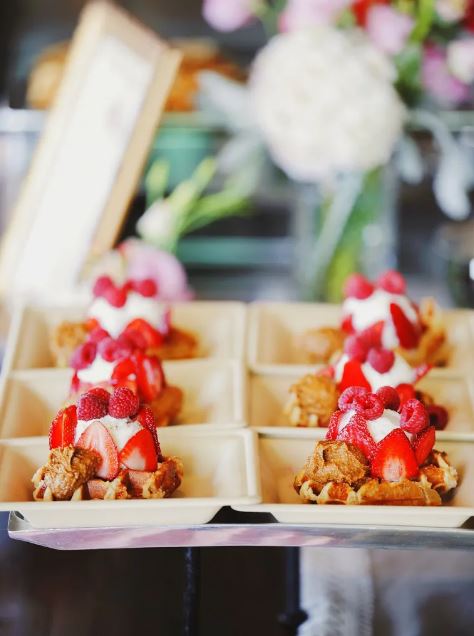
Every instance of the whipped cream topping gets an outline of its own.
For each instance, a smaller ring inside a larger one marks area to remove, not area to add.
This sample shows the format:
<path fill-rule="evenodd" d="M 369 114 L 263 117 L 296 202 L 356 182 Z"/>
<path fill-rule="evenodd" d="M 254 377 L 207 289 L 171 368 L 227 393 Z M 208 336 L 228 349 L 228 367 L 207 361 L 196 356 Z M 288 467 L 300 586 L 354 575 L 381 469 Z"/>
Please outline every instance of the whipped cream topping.
<path fill-rule="evenodd" d="M 104 417 L 93 420 L 78 420 L 75 433 L 75 444 L 82 434 L 88 427 L 91 423 L 98 421 L 103 424 L 110 434 L 119 452 L 123 449 L 126 444 L 136 433 L 142 429 L 141 424 L 137 421 L 126 418 L 114 418 L 109 415 L 105 415 Z"/>
<path fill-rule="evenodd" d="M 394 294 L 381 289 L 376 289 L 367 299 L 359 299 L 352 297 L 348 298 L 344 301 L 342 306 L 343 316 L 352 315 L 352 324 L 356 332 L 364 330 L 381 321 L 385 322 L 382 334 L 382 344 L 384 348 L 393 349 L 399 345 L 399 340 L 392 321 L 390 311 L 390 304 L 394 303 L 398 305 L 409 321 L 416 325 L 419 321 L 417 312 L 406 295 Z"/>
<path fill-rule="evenodd" d="M 121 307 L 115 307 L 102 297 L 95 298 L 88 310 L 87 317 L 96 319 L 102 328 L 106 330 L 114 338 L 118 337 L 132 320 L 140 318 L 146 321 L 159 331 L 166 334 L 167 328 L 166 314 L 168 309 L 167 306 L 157 300 L 156 298 L 143 296 L 133 291 L 128 293 L 126 303 Z"/>
<path fill-rule="evenodd" d="M 368 429 L 371 436 L 375 443 L 379 442 L 395 429 L 400 428 L 400 414 L 394 410 L 385 409 L 383 413 L 379 418 L 372 420 L 366 420 Z M 339 434 L 349 423 L 352 416 L 356 414 L 355 409 L 344 412 L 339 421 L 338 432 Z M 409 440 L 410 442 L 412 439 L 412 434 L 405 431 L 403 431 Z"/>
<path fill-rule="evenodd" d="M 383 386 L 389 386 L 396 387 L 400 384 L 406 383 L 411 384 L 415 383 L 416 379 L 416 371 L 406 361 L 403 357 L 395 353 L 395 359 L 392 367 L 385 373 L 381 373 L 374 369 L 370 363 L 366 362 L 362 363 L 361 368 L 364 375 L 370 385 L 373 393 Z M 338 384 L 342 379 L 345 365 L 349 359 L 348 354 L 343 354 L 334 367 L 335 371 L 335 379 Z"/>
<path fill-rule="evenodd" d="M 111 362 L 104 360 L 98 353 L 90 366 L 77 371 L 77 376 L 80 381 L 85 383 L 96 384 L 110 380 L 115 366 L 117 362 Z"/>

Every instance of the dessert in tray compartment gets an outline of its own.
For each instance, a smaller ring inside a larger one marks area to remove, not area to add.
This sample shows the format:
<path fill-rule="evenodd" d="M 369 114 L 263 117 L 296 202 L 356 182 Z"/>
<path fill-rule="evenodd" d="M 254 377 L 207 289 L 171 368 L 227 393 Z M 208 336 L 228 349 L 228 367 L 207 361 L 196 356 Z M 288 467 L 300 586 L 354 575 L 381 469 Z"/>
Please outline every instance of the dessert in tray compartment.
<path fill-rule="evenodd" d="M 180 485 L 183 472 L 182 462 L 178 457 L 163 457 L 157 435 L 157 424 L 150 407 L 141 404 L 139 398 L 127 387 L 119 387 L 111 394 L 104 389 L 96 387 L 81 395 L 77 403 L 62 409 L 51 424 L 49 436 L 50 454 L 47 463 L 36 471 L 32 479 L 34 487 L 33 499 L 41 501 L 99 499 L 157 498 L 169 497 Z"/>
<path fill-rule="evenodd" d="M 141 337 L 142 347 L 163 359 L 184 359 L 196 357 L 198 344 L 194 335 L 171 325 L 171 309 L 158 300 L 158 290 L 156 284 L 152 279 L 136 280 L 129 279 L 122 285 L 116 285 L 109 276 L 102 276 L 97 279 L 93 288 L 94 299 L 88 309 L 84 321 L 77 323 L 65 321 L 59 324 L 54 331 L 51 338 L 51 347 L 57 366 L 68 366 L 72 353 L 86 338 L 88 333 L 98 326 L 105 330 L 113 338 L 132 332 L 136 338 Z"/>
<path fill-rule="evenodd" d="M 434 506 L 441 505 L 442 499 L 457 486 L 458 478 L 456 469 L 450 465 L 447 455 L 433 448 L 435 440 L 435 429 L 429 422 L 429 416 L 423 404 L 415 399 L 408 400 L 398 413 L 399 399 L 397 392 L 392 388 L 386 387 L 373 394 L 361 387 L 348 387 L 339 398 L 339 409 L 331 417 L 326 440 L 316 442 L 313 455 L 309 457 L 302 471 L 296 475 L 294 483 L 295 489 L 304 502 L 322 504 L 411 505 Z"/>
<path fill-rule="evenodd" d="M 406 296 L 406 282 L 399 272 L 388 271 L 373 284 L 360 274 L 355 274 L 349 277 L 344 287 L 345 299 L 342 306 L 342 319 L 339 328 L 329 326 L 310 330 L 300 336 L 299 341 L 300 348 L 305 351 L 310 362 L 329 362 L 342 350 L 344 339 L 350 334 L 370 331 L 380 347 L 397 351 L 410 365 L 415 366 L 425 363 L 442 366 L 447 362 L 448 354 L 445 329 L 440 312 L 432 299 L 424 299 L 419 307 Z"/>
<path fill-rule="evenodd" d="M 101 386 L 108 390 L 114 387 L 126 387 L 132 390 L 142 401 L 150 406 L 156 419 L 158 427 L 173 424 L 182 407 L 183 394 L 180 388 L 167 385 L 161 362 L 156 356 L 145 353 L 142 344 L 143 332 L 131 329 L 121 334 L 117 339 L 111 338 L 104 329 L 97 327 L 88 334 L 86 341 L 77 348 L 71 357 L 71 365 L 75 371 L 71 384 L 71 396 L 76 397 L 83 392 L 96 386 Z"/>

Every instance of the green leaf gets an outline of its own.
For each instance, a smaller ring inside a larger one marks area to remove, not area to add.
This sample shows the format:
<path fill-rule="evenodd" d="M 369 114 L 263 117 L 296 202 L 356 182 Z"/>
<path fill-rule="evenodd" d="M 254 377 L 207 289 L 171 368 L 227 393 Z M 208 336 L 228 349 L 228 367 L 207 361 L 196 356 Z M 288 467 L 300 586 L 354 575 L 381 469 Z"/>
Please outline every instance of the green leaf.
<path fill-rule="evenodd" d="M 410 40 L 413 42 L 420 42 L 424 40 L 428 34 L 430 30 L 436 14 L 435 11 L 435 4 L 434 0 L 418 0 L 418 9 L 414 28 L 410 36 Z"/>
<path fill-rule="evenodd" d="M 163 198 L 169 181 L 170 167 L 168 161 L 161 159 L 156 159 L 151 165 L 144 179 L 144 183 L 146 194 L 146 206 L 149 207 L 157 200 Z"/>

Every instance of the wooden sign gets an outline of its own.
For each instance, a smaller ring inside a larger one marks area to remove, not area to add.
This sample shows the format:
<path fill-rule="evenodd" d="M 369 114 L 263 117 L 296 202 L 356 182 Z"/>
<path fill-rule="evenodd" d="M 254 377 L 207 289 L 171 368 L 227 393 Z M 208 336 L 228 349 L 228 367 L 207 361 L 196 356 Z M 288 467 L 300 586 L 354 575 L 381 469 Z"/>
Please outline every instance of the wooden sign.
<path fill-rule="evenodd" d="M 40 296 L 49 299 L 71 290 L 78 282 L 87 262 L 113 246 L 140 178 L 146 158 L 182 56 L 123 11 L 106 2 L 95 2 L 85 7 L 74 36 L 63 80 L 48 120 L 2 245 L 0 256 L 0 291 L 8 297 Z"/>

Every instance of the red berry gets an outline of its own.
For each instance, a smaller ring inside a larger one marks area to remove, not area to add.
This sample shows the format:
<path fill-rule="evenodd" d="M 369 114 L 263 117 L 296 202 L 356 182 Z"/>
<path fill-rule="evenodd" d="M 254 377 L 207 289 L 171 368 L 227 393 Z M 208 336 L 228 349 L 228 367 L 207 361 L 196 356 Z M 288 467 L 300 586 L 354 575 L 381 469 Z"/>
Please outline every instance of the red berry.
<path fill-rule="evenodd" d="M 360 415 L 356 414 L 350 418 L 349 422 L 338 435 L 338 439 L 352 444 L 358 447 L 363 452 L 366 457 L 370 460 L 376 449 L 376 445 L 368 429 L 365 418 Z"/>
<path fill-rule="evenodd" d="M 384 408 L 389 409 L 394 411 L 398 411 L 400 404 L 400 399 L 399 395 L 396 390 L 392 387 L 388 386 L 383 386 L 376 391 L 376 395 L 380 398 L 384 406 Z"/>
<path fill-rule="evenodd" d="M 387 481 L 396 482 L 401 480 L 414 478 L 418 473 L 418 464 L 413 450 L 410 443 L 402 430 L 399 428 L 393 430 L 377 444 L 376 450 L 373 456 L 371 466 L 371 472 L 373 476 Z"/>
<path fill-rule="evenodd" d="M 120 462 L 128 468 L 132 470 L 149 471 L 154 471 L 157 467 L 157 456 L 155 444 L 152 436 L 149 430 L 144 428 L 130 438 L 122 450 L 119 455 Z"/>
<path fill-rule="evenodd" d="M 138 412 L 140 405 L 140 401 L 137 395 L 129 389 L 125 387 L 118 387 L 110 397 L 109 406 L 109 414 L 115 418 L 125 418 L 134 416 Z"/>
<path fill-rule="evenodd" d="M 49 435 L 49 448 L 63 447 L 74 444 L 74 440 L 77 421 L 77 412 L 75 404 L 60 410 L 53 421 L 50 428 Z"/>
<path fill-rule="evenodd" d="M 93 393 L 87 392 L 80 397 L 78 402 L 77 415 L 78 419 L 87 421 L 101 418 L 107 415 L 107 403 L 103 398 L 98 396 Z"/>
<path fill-rule="evenodd" d="M 390 293 L 397 294 L 404 294 L 406 290 L 406 283 L 404 277 L 398 272 L 394 270 L 389 270 L 378 278 L 377 282 L 377 286 L 382 289 Z"/>
<path fill-rule="evenodd" d="M 348 360 L 344 366 L 343 375 L 338 387 L 341 392 L 347 388 L 353 386 L 357 386 L 365 388 L 370 392 L 371 387 L 362 370 L 361 363 L 357 360 Z"/>
<path fill-rule="evenodd" d="M 152 402 L 159 394 L 165 384 L 165 379 L 161 363 L 158 358 L 145 355 L 142 351 L 137 350 L 132 357 L 136 370 L 136 375 L 140 397 L 146 402 Z"/>
<path fill-rule="evenodd" d="M 428 414 L 429 420 L 430 425 L 434 426 L 436 430 L 444 430 L 448 422 L 449 417 L 448 412 L 443 406 L 439 405 L 429 405 L 426 409 Z"/>
<path fill-rule="evenodd" d="M 93 395 L 104 402 L 107 406 L 110 398 L 110 393 L 105 388 L 99 387 L 93 387 L 87 391 L 88 394 L 92 394 Z"/>
<path fill-rule="evenodd" d="M 433 448 L 435 441 L 435 426 L 430 426 L 414 437 L 412 443 L 415 454 L 416 459 L 419 465 L 423 464 L 431 452 Z"/>
<path fill-rule="evenodd" d="M 150 431 L 152 435 L 155 445 L 156 453 L 158 458 L 158 462 L 162 460 L 162 455 L 157 433 L 157 427 L 155 418 L 152 409 L 148 406 L 143 406 L 138 413 L 136 418 L 140 423 L 143 427 Z"/>
<path fill-rule="evenodd" d="M 99 297 L 104 296 L 107 290 L 114 286 L 113 282 L 110 276 L 105 275 L 97 278 L 94 285 L 92 290 L 94 297 Z"/>
<path fill-rule="evenodd" d="M 116 359 L 120 359 L 128 357 L 131 355 L 134 349 L 134 345 L 131 338 L 127 334 L 123 333 L 116 339 Z"/>
<path fill-rule="evenodd" d="M 402 383 L 397 386 L 396 389 L 400 399 L 400 406 L 399 408 L 403 406 L 407 401 L 416 398 L 416 392 L 414 386 L 410 384 L 406 383 Z"/>
<path fill-rule="evenodd" d="M 88 337 L 88 341 L 98 344 L 100 342 L 104 339 L 108 337 L 109 337 L 109 333 L 105 330 L 99 327 L 95 327 L 89 334 Z"/>
<path fill-rule="evenodd" d="M 425 376 L 432 369 L 433 365 L 428 363 L 424 363 L 420 365 L 415 369 L 415 383 L 417 382 Z"/>
<path fill-rule="evenodd" d="M 358 336 L 363 343 L 366 347 L 367 351 L 372 348 L 381 348 L 382 344 L 382 336 L 384 325 L 384 321 L 380 321 L 358 333 Z"/>
<path fill-rule="evenodd" d="M 147 349 L 148 347 L 147 340 L 144 334 L 138 329 L 128 329 L 124 332 L 127 336 L 131 342 L 134 348 L 143 349 Z"/>
<path fill-rule="evenodd" d="M 158 290 L 156 282 L 152 279 L 148 278 L 146 279 L 133 281 L 133 287 L 135 291 L 145 297 L 151 297 L 156 296 Z"/>
<path fill-rule="evenodd" d="M 91 342 L 85 342 L 76 349 L 71 358 L 70 365 L 73 369 L 78 370 L 84 369 L 91 365 L 95 358 L 97 349 L 95 343 Z"/>
<path fill-rule="evenodd" d="M 414 434 L 419 433 L 428 426 L 429 422 L 428 412 L 422 403 L 418 400 L 414 399 L 409 399 L 403 406 L 401 410 L 400 425 L 403 430 Z"/>
<path fill-rule="evenodd" d="M 340 419 L 342 415 L 342 411 L 335 411 L 331 416 L 329 421 L 328 428 L 326 435 L 326 439 L 331 440 L 336 440 L 338 435 L 339 423 Z"/>
<path fill-rule="evenodd" d="M 124 332 L 128 336 L 130 331 L 131 333 L 139 332 L 146 343 L 145 348 L 151 348 L 159 346 L 163 343 L 163 335 L 145 320 L 140 318 L 137 318 L 130 322 L 127 326 Z"/>
<path fill-rule="evenodd" d="M 353 403 L 354 408 L 356 412 L 366 419 L 371 420 L 375 420 L 382 416 L 384 409 L 384 405 L 381 399 L 376 395 L 372 393 L 366 393 L 355 396 Z"/>
<path fill-rule="evenodd" d="M 395 360 L 395 356 L 393 352 L 389 350 L 380 348 L 380 349 L 373 348 L 368 351 L 367 360 L 372 367 L 379 373 L 383 374 L 388 372 L 393 366 Z"/>
<path fill-rule="evenodd" d="M 76 445 L 81 448 L 92 450 L 99 454 L 101 462 L 96 474 L 100 479 L 111 480 L 115 478 L 119 471 L 119 465 L 117 449 L 110 434 L 103 424 L 99 422 L 92 422 L 83 432 Z"/>
<path fill-rule="evenodd" d="M 394 327 L 401 346 L 406 349 L 412 349 L 417 346 L 421 335 L 420 329 L 409 320 L 408 319 L 402 309 L 395 303 L 390 303 L 390 311 Z"/>
<path fill-rule="evenodd" d="M 112 362 L 116 360 L 116 343 L 114 339 L 110 337 L 107 337 L 100 341 L 98 348 L 98 353 L 104 360 L 108 362 Z"/>
<path fill-rule="evenodd" d="M 341 322 L 341 329 L 346 333 L 350 334 L 354 332 L 354 329 L 352 319 L 352 315 L 349 314 L 344 317 L 343 318 Z"/>
<path fill-rule="evenodd" d="M 338 406 L 340 410 L 344 412 L 353 409 L 354 407 L 353 403 L 355 398 L 359 395 L 367 394 L 367 389 L 363 387 L 357 386 L 351 386 L 344 390 L 340 396 L 338 402 Z"/>
<path fill-rule="evenodd" d="M 111 305 L 117 308 L 123 307 L 125 305 L 127 298 L 127 294 L 126 290 L 122 287 L 117 287 L 113 286 L 104 291 L 104 297 L 108 302 Z"/>
<path fill-rule="evenodd" d="M 349 358 L 358 360 L 361 362 L 365 362 L 367 355 L 367 348 L 364 342 L 356 335 L 351 335 L 345 340 L 344 347 L 344 351 Z"/>
<path fill-rule="evenodd" d="M 353 297 L 361 300 L 369 297 L 373 293 L 374 287 L 363 275 L 356 273 L 348 277 L 345 283 L 344 288 L 344 295 L 347 297 Z"/>

